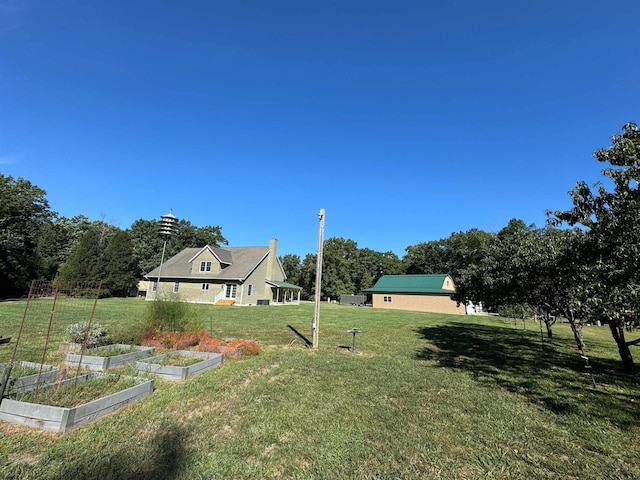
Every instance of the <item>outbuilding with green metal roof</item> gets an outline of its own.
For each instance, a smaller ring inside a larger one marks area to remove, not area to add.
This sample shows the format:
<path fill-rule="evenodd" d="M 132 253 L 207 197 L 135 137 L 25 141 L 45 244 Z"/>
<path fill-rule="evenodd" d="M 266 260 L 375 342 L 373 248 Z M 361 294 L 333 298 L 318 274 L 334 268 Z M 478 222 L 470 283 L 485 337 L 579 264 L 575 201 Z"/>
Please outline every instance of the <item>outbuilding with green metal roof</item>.
<path fill-rule="evenodd" d="M 465 314 L 465 309 L 463 305 L 459 305 L 451 297 L 455 292 L 455 285 L 451 277 L 446 274 L 416 274 L 412 275 L 383 275 L 374 286 L 363 291 L 366 295 L 371 295 L 373 308 L 381 308 L 420 311 L 439 313 Z"/>

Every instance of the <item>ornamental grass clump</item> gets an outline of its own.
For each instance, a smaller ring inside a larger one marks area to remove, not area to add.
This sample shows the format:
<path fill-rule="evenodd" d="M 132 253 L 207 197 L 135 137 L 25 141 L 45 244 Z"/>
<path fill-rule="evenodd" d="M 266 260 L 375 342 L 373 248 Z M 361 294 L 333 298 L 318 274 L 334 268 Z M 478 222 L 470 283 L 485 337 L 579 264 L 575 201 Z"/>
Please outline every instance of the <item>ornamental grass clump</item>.
<path fill-rule="evenodd" d="M 150 329 L 143 334 L 141 345 L 153 347 L 158 351 L 169 350 L 185 350 L 198 345 L 205 336 L 204 329 L 193 332 L 181 332 L 161 331 Z"/>
<path fill-rule="evenodd" d="M 144 332 L 141 344 L 143 346 L 153 347 L 159 352 L 173 350 L 180 350 L 197 349 L 198 351 L 220 353 L 237 358 L 244 354 L 254 355 L 258 354 L 260 350 L 260 346 L 258 342 L 254 340 L 242 339 L 231 339 L 213 338 L 208 336 L 203 329 L 190 332 L 169 332 L 150 329 Z"/>
<path fill-rule="evenodd" d="M 226 353 L 226 351 L 242 349 L 243 354 L 255 355 L 259 353 L 260 349 L 259 343 L 255 340 L 241 339 L 227 339 L 213 338 L 206 336 L 201 341 L 199 345 L 199 351 L 210 351 L 220 353 Z"/>

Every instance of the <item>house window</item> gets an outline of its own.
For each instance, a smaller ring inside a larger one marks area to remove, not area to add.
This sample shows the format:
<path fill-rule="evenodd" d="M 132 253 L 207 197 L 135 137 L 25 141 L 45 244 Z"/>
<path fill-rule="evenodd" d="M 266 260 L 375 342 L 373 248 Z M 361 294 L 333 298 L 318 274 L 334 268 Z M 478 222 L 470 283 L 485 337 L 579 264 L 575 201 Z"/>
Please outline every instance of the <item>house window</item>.
<path fill-rule="evenodd" d="M 392 301 L 392 297 L 390 296 L 384 296 L 383 299 L 384 302 L 389 303 Z"/>
<path fill-rule="evenodd" d="M 210 284 L 206 283 L 203 283 L 202 286 L 202 290 L 207 291 L 205 290 L 209 290 L 209 288 Z"/>
<path fill-rule="evenodd" d="M 237 287 L 238 286 L 234 284 L 232 285 L 230 284 L 226 286 L 226 290 L 225 297 L 228 298 L 236 298 Z"/>
<path fill-rule="evenodd" d="M 179 289 L 180 282 L 174 282 L 173 292 L 176 293 L 178 293 Z"/>
<path fill-rule="evenodd" d="M 247 295 L 249 296 L 253 295 L 252 294 L 253 287 L 252 284 L 249 284 L 248 286 Z"/>
<path fill-rule="evenodd" d="M 157 291 L 158 287 L 158 283 L 157 281 L 153 281 L 152 284 L 152 291 Z"/>
<path fill-rule="evenodd" d="M 200 263 L 200 272 L 211 272 L 212 261 L 203 261 L 201 262 Z"/>

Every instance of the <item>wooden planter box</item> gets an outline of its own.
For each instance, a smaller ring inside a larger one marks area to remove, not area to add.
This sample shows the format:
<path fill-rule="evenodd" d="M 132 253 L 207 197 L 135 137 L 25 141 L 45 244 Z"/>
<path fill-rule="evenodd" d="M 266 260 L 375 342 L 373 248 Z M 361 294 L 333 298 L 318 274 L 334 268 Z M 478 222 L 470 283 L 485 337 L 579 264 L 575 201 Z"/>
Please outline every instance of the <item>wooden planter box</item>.
<path fill-rule="evenodd" d="M 144 357 L 148 356 L 154 352 L 154 347 L 133 346 L 122 344 L 114 344 L 86 350 L 84 355 L 74 354 L 65 354 L 64 362 L 67 366 L 75 368 L 79 366 L 96 371 L 101 371 L 122 366 L 132 362 L 138 358 Z M 108 349 L 115 347 L 128 348 L 135 347 L 137 351 L 127 353 L 108 357 L 104 357 L 92 355 L 92 353 L 102 350 Z"/>
<path fill-rule="evenodd" d="M 205 345 L 207 344 L 198 346 L 200 351 L 213 353 L 217 353 L 221 354 L 226 358 L 233 359 L 237 359 L 241 358 L 245 351 L 246 347 L 221 346 L 217 345 Z"/>
<path fill-rule="evenodd" d="M 153 390 L 153 380 L 139 379 L 140 383 L 135 386 L 72 408 L 59 407 L 41 404 L 37 404 L 8 399 L 4 399 L 0 405 L 0 420 L 58 433 L 65 433 L 101 418 L 151 394 Z M 93 378 L 108 375 L 100 373 L 92 373 L 79 376 L 78 382 L 87 381 Z M 50 386 L 49 388 L 75 381 L 73 377 Z"/>
<path fill-rule="evenodd" d="M 184 380 L 191 376 L 202 372 L 206 370 L 218 367 L 222 364 L 223 358 L 222 354 L 182 350 L 180 350 L 140 360 L 135 362 L 136 370 L 140 373 L 151 373 L 169 381 L 179 381 Z M 183 366 L 163 365 L 155 362 L 160 362 L 172 356 L 179 356 L 201 357 L 203 361 L 187 366 Z"/>
<path fill-rule="evenodd" d="M 24 361 L 19 361 L 16 365 L 33 369 L 42 370 L 42 373 L 20 377 L 16 377 L 9 380 L 4 396 L 26 393 L 35 390 L 37 384 L 46 386 L 66 378 L 66 372 L 59 369 L 59 367 Z M 0 372 L 3 369 L 6 364 L 0 364 Z"/>

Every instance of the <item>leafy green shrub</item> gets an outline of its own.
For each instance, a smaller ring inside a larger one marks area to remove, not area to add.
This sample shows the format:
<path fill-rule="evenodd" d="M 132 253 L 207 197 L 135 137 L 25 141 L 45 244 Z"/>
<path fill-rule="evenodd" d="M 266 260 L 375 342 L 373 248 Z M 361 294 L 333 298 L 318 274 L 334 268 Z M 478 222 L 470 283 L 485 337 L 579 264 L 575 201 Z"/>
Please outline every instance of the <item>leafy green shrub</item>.
<path fill-rule="evenodd" d="M 145 330 L 145 326 L 142 322 L 138 320 L 120 326 L 120 327 L 109 334 L 110 343 L 115 343 L 133 345 L 140 345 Z"/>
<path fill-rule="evenodd" d="M 89 322 L 83 321 L 68 326 L 66 330 L 67 337 L 70 342 L 83 344 L 86 337 L 86 347 L 91 348 L 107 344 L 108 342 L 107 337 L 107 333 L 99 323 L 92 323 L 89 327 Z"/>
<path fill-rule="evenodd" d="M 145 330 L 170 331 L 182 331 L 193 330 L 194 322 L 192 318 L 190 306 L 188 303 L 181 301 L 179 295 L 175 294 L 160 297 L 153 301 L 148 303 L 145 320 Z"/>
<path fill-rule="evenodd" d="M 518 304 L 512 305 L 504 306 L 498 309 L 498 314 L 502 317 L 512 318 L 517 319 L 530 319 L 534 318 L 535 311 L 532 307 L 526 304 Z"/>

